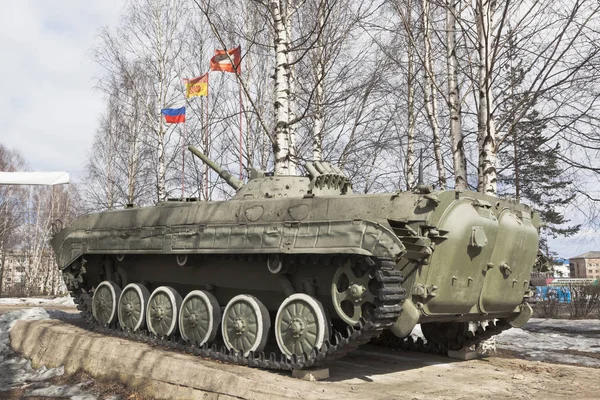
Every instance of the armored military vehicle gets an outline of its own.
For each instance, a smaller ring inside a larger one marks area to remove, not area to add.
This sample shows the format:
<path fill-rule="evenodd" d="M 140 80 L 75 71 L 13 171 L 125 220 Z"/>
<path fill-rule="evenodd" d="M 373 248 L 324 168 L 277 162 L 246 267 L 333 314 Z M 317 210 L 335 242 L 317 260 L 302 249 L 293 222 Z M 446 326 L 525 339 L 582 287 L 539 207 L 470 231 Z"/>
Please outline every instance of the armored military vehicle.
<path fill-rule="evenodd" d="M 253 169 L 246 184 L 240 182 L 190 145 L 190 150 L 205 162 L 236 191 L 228 201 L 167 201 L 152 207 L 133 207 L 84 216 L 64 228 L 58 226 L 51 242 L 69 290 L 82 311 L 100 332 L 150 342 L 224 361 L 263 368 L 286 369 L 315 366 L 342 355 L 384 332 L 399 338 L 406 337 L 418 322 L 429 344 L 445 349 L 467 344 L 511 326 L 522 326 L 531 316 L 531 309 L 525 301 L 538 247 L 539 216 L 525 205 L 469 191 L 434 191 L 425 184 L 410 192 L 355 194 L 347 177 L 336 166 L 323 162 L 306 162 L 306 176 L 277 176 Z M 477 332 L 468 332 L 469 323 L 493 320 Z"/>

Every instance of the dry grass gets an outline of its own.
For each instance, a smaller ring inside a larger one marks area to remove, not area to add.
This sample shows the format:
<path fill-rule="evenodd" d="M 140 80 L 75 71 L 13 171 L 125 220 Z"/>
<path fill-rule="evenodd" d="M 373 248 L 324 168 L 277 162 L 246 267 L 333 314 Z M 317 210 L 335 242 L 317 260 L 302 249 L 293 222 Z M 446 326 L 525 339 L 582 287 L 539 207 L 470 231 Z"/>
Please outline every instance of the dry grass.
<path fill-rule="evenodd" d="M 136 391 L 129 388 L 122 384 L 109 381 L 104 382 L 93 378 L 89 375 L 83 372 L 76 372 L 78 373 L 53 378 L 44 382 L 46 386 L 54 385 L 58 386 L 84 384 L 85 390 L 97 397 L 99 400 L 112 398 L 116 398 L 124 400 L 153 400 L 152 398 L 142 395 Z M 5 392 L 0 392 L 0 399 L 13 400 L 23 399 L 30 388 L 25 387 Z M 25 397 L 29 400 L 41 400 L 64 399 L 63 397 L 44 397 L 34 396 L 32 397 Z"/>

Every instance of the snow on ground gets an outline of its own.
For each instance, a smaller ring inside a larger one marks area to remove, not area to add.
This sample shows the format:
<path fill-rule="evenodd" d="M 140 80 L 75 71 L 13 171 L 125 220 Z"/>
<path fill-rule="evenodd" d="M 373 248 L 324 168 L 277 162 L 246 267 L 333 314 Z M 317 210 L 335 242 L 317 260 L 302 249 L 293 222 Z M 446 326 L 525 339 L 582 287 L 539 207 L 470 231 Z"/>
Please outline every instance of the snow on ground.
<path fill-rule="evenodd" d="M 37 370 L 33 370 L 29 361 L 21 357 L 16 356 L 10 347 L 9 337 L 9 333 L 17 320 L 32 320 L 49 319 L 48 313 L 43 308 L 32 308 L 4 314 L 0 316 L 0 369 L 3 373 L 0 376 L 0 391 L 10 390 L 19 387 L 26 382 L 34 382 L 46 380 L 64 373 L 62 368 L 47 369 L 43 367 Z"/>
<path fill-rule="evenodd" d="M 496 337 L 497 348 L 515 351 L 528 359 L 571 364 L 578 364 L 593 367 L 600 367 L 600 320 L 565 320 L 532 318 L 522 329 L 515 328 L 505 331 Z M 589 353 L 589 357 L 580 353 Z"/>
<path fill-rule="evenodd" d="M 37 298 L 33 297 L 27 298 L 0 298 L 0 305 L 27 306 L 41 306 L 48 307 L 52 306 L 63 307 L 74 307 L 75 305 L 71 297 L 66 295 L 65 297 L 47 298 Z"/>
<path fill-rule="evenodd" d="M 49 318 L 55 313 L 70 317 L 67 313 L 58 311 L 48 312 L 42 308 L 31 308 L 11 312 L 0 315 L 0 399 L 2 392 L 22 388 L 26 389 L 25 396 L 51 397 L 69 398 L 73 400 L 93 400 L 97 398 L 85 390 L 86 383 L 61 386 L 50 385 L 44 381 L 64 374 L 63 366 L 49 369 L 44 366 L 36 370 L 32 369 L 31 362 L 15 353 L 10 346 L 9 332 L 18 320 L 40 320 Z M 72 318 L 78 318 L 78 315 L 73 315 Z M 9 303 L 13 305 L 22 303 Z"/>
<path fill-rule="evenodd" d="M 600 320 L 570 320 L 533 318 L 522 328 L 512 328 L 503 332 L 493 338 L 496 348 L 510 350 L 522 355 L 526 359 L 567 364 L 577 364 L 590 367 L 600 367 Z M 411 334 L 414 340 L 423 336 L 420 325 L 416 325 Z"/>
<path fill-rule="evenodd" d="M 600 335 L 600 319 L 569 320 L 563 319 L 553 319 L 531 318 L 525 326 L 528 331 L 547 331 L 551 329 L 561 331 L 575 333 L 582 333 L 586 334 L 589 333 Z"/>

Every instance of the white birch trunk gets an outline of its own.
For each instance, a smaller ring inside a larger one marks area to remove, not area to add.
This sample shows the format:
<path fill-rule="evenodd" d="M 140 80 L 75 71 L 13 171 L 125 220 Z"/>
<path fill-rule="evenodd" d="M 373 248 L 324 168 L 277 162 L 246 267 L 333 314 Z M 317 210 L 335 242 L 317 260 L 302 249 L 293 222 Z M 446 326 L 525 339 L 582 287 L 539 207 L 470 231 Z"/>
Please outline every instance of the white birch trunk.
<path fill-rule="evenodd" d="M 295 8 L 290 0 L 282 0 L 281 4 L 285 6 L 285 16 L 284 25 L 286 29 L 287 44 L 286 45 L 287 49 L 286 53 L 288 70 L 288 84 L 289 90 L 288 105 L 289 109 L 288 124 L 288 129 L 290 152 L 290 164 L 291 174 L 295 174 L 297 161 L 296 148 L 296 133 L 295 124 L 290 122 L 295 120 L 297 114 L 296 103 L 296 79 L 295 68 L 291 56 L 289 43 L 292 39 L 292 14 L 295 12 Z"/>
<path fill-rule="evenodd" d="M 323 32 L 325 24 L 325 7 L 323 4 L 319 9 L 319 37 L 317 43 L 317 52 L 318 52 L 315 69 L 315 73 L 316 85 L 314 105 L 315 110 L 314 115 L 314 123 L 312 136 L 313 142 L 313 161 L 322 161 L 322 140 L 324 127 L 323 102 L 324 102 L 325 82 L 324 49 Z"/>
<path fill-rule="evenodd" d="M 166 201 L 166 176 L 165 157 L 164 136 L 164 132 L 162 123 L 160 123 L 160 127 L 157 136 L 158 167 L 157 192 L 158 197 L 158 201 Z"/>
<path fill-rule="evenodd" d="M 408 40 L 407 45 L 407 70 L 407 109 L 408 115 L 407 138 L 406 167 L 407 190 L 411 190 L 416 186 L 414 172 L 415 158 L 414 147 L 415 139 L 414 135 L 415 127 L 414 98 L 414 45 L 412 40 Z M 412 26 L 412 1 L 407 1 L 407 26 Z"/>
<path fill-rule="evenodd" d="M 288 61 L 289 39 L 282 12 L 284 7 L 282 3 L 287 0 L 270 1 L 269 6 L 274 25 L 274 39 L 276 59 L 275 72 L 275 83 L 274 85 L 275 97 L 274 109 L 275 113 L 275 142 L 274 146 L 275 168 L 275 173 L 281 175 L 289 175 L 295 173 L 295 165 L 293 159 L 293 141 L 289 126 L 290 118 L 290 70 Z"/>
<path fill-rule="evenodd" d="M 165 55 L 166 54 L 165 47 L 169 47 L 166 43 L 162 27 L 162 22 L 160 16 L 161 10 L 158 3 L 153 3 L 151 7 L 155 10 L 153 14 L 155 19 L 153 27 L 156 33 L 157 44 L 153 50 L 155 52 L 158 65 L 158 97 L 161 110 L 167 106 L 167 90 L 166 73 L 167 69 Z M 156 132 L 157 136 L 158 164 L 158 172 L 157 189 L 158 201 L 166 201 L 167 196 L 166 183 L 166 173 L 165 150 L 164 140 L 166 134 L 162 115 L 160 115 L 160 110 L 155 110 L 158 120 L 158 128 Z"/>
<path fill-rule="evenodd" d="M 495 129 L 492 111 L 493 106 L 492 89 L 492 45 L 493 37 L 492 32 L 495 4 L 495 0 L 476 0 L 476 17 L 478 38 L 479 70 L 478 78 L 479 84 L 478 133 L 479 154 L 478 177 L 478 191 L 485 194 L 496 195 L 497 191 L 496 162 L 496 144 Z"/>
<path fill-rule="evenodd" d="M 134 94 L 133 96 L 132 113 L 131 120 L 129 121 L 130 133 L 129 131 L 130 142 L 129 146 L 133 147 L 129 149 L 130 153 L 130 157 L 127 168 L 128 168 L 127 203 L 133 204 L 135 200 L 136 191 L 138 183 L 138 170 L 140 163 L 140 153 L 141 139 L 140 137 L 143 131 L 143 126 L 138 111 L 140 107 L 140 102 L 138 96 Z"/>
<path fill-rule="evenodd" d="M 115 125 L 117 125 L 115 122 L 114 111 L 110 110 L 108 118 L 108 143 L 107 166 L 107 206 L 108 210 L 112 210 L 115 205 L 114 180 L 113 173 L 113 167 L 115 163 L 115 152 L 116 148 L 115 144 L 116 140 Z"/>
<path fill-rule="evenodd" d="M 424 40 L 425 86 L 424 84 L 425 107 L 427 116 L 432 130 L 434 153 L 438 178 L 438 187 L 441 189 L 446 189 L 446 178 L 441 149 L 440 134 L 437 111 L 437 100 L 435 94 L 435 78 L 432 59 L 431 44 L 430 4 L 429 0 L 422 0 Z"/>
<path fill-rule="evenodd" d="M 137 131 L 133 139 L 132 147 L 133 145 L 132 154 L 128 168 L 128 185 L 127 204 L 133 204 L 134 202 L 137 183 L 137 174 L 139 162 L 139 149 L 138 136 Z"/>
<path fill-rule="evenodd" d="M 447 0 L 446 5 L 447 9 L 446 14 L 446 20 L 447 32 L 446 36 L 447 46 L 448 98 L 448 105 L 450 117 L 450 134 L 452 146 L 453 164 L 454 169 L 455 189 L 460 190 L 467 190 L 467 182 L 466 159 L 464 150 L 461 120 L 461 103 L 457 75 L 456 33 L 456 2 L 460 0 Z"/>

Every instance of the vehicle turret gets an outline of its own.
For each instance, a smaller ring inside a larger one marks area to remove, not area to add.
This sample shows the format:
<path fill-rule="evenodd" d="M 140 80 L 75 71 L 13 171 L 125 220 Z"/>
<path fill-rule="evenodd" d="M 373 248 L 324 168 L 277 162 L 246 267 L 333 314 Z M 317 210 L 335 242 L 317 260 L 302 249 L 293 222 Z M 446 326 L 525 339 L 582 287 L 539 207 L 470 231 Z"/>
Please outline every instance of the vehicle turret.
<path fill-rule="evenodd" d="M 306 196 L 330 196 L 352 194 L 351 184 L 348 178 L 339 167 L 323 161 L 305 162 L 304 167 L 307 172 L 307 176 L 297 175 L 276 175 L 272 173 L 266 173 L 256 168 L 250 168 L 249 180 L 245 185 L 193 146 L 188 146 L 189 150 L 203 161 L 237 192 L 232 199 L 250 200 L 262 198 L 293 197 L 302 198 Z"/>

